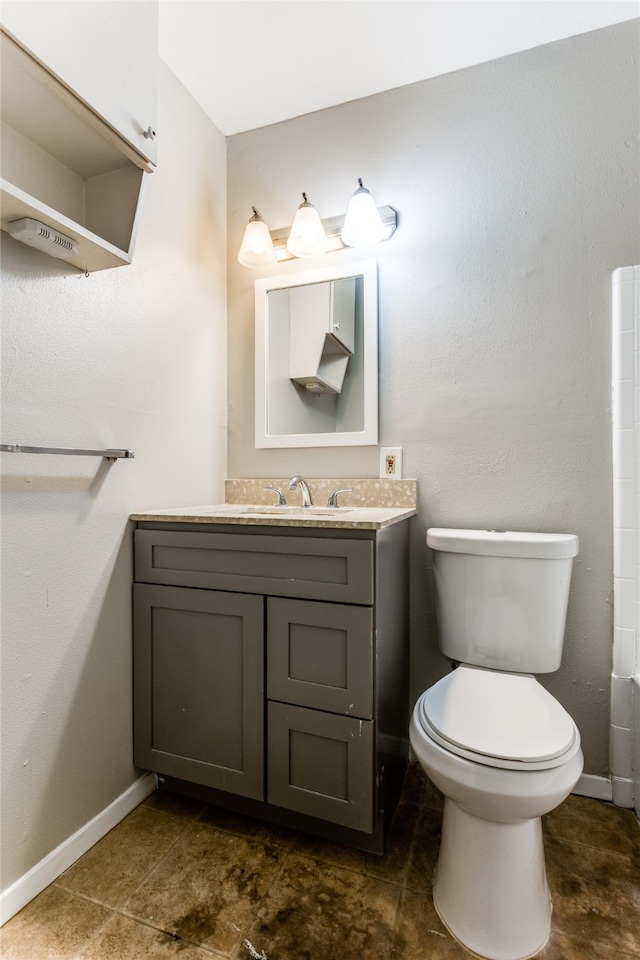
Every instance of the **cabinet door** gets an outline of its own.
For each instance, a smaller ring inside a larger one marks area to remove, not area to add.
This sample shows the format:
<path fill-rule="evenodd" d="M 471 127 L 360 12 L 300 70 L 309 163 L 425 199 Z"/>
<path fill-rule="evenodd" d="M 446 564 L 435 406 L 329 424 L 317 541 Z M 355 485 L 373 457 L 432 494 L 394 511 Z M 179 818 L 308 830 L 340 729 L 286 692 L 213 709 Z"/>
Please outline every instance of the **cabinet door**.
<path fill-rule="evenodd" d="M 268 801 L 272 804 L 369 833 L 373 831 L 373 721 L 367 721 L 269 701 L 268 708 Z"/>
<path fill-rule="evenodd" d="M 134 586 L 134 759 L 137 766 L 255 799 L 263 799 L 264 713 L 264 599 L 260 596 L 141 584 Z"/>
<path fill-rule="evenodd" d="M 149 128 L 156 129 L 157 113 L 158 8 L 156 2 L 113 2 L 109 0 L 62 0 L 58 2 L 3 0 L 1 14 L 2 24 L 21 45 L 123 137 L 144 158 L 153 164 L 157 163 L 157 144 L 143 135 Z"/>
<path fill-rule="evenodd" d="M 268 674 L 268 699 L 369 719 L 373 717 L 373 608 L 270 597 L 267 602 Z"/>
<path fill-rule="evenodd" d="M 334 281 L 331 285 L 331 314 L 330 333 L 352 355 L 355 351 L 355 325 L 356 303 L 356 291 L 357 279 L 352 277 Z"/>

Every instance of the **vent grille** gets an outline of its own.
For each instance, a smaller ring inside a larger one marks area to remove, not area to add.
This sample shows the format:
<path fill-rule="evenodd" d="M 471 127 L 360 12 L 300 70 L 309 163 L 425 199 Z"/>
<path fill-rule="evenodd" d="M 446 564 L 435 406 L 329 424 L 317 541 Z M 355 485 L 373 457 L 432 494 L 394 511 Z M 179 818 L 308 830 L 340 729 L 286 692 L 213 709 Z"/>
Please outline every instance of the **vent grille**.
<path fill-rule="evenodd" d="M 78 246 L 76 242 L 43 223 L 31 218 L 22 218 L 8 224 L 8 232 L 16 239 L 32 247 L 57 258 L 67 259 L 74 256 L 78 253 Z"/>

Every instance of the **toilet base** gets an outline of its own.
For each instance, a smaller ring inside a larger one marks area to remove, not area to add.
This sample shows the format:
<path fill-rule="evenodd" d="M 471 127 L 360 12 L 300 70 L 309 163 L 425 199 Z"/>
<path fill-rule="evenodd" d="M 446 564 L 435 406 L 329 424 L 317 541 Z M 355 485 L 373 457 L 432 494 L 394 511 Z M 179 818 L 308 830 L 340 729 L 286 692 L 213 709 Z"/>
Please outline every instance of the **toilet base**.
<path fill-rule="evenodd" d="M 447 797 L 444 806 L 441 846 L 434 881 L 433 901 L 439 916 L 455 938 L 474 953 L 492 960 L 526 960 L 544 947 L 550 933 L 552 907 L 546 876 L 540 818 L 513 823 L 498 823 L 480 819 L 464 811 Z"/>

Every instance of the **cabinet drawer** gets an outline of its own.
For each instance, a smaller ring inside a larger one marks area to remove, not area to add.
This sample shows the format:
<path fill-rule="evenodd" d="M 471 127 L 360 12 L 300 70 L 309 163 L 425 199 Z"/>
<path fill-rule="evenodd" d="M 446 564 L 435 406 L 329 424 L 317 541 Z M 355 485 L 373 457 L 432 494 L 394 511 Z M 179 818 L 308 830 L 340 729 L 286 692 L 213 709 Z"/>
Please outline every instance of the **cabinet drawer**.
<path fill-rule="evenodd" d="M 136 580 L 145 582 L 336 601 L 360 604 L 372 604 L 374 591 L 373 564 L 373 545 L 371 541 L 277 536 L 147 530 L 135 530 L 135 562 Z"/>
<path fill-rule="evenodd" d="M 369 833 L 373 831 L 373 721 L 365 721 L 284 704 L 268 702 L 268 801 L 272 804 Z"/>
<path fill-rule="evenodd" d="M 373 608 L 269 597 L 267 606 L 268 668 L 268 699 L 369 719 L 373 717 Z"/>

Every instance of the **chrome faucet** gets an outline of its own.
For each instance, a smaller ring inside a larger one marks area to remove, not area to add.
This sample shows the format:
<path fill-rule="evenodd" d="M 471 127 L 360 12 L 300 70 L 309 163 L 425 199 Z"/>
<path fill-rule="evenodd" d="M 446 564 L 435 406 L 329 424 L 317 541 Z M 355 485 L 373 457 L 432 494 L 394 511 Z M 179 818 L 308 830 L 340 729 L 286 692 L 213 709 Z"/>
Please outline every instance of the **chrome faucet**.
<path fill-rule="evenodd" d="M 299 485 L 302 497 L 302 508 L 308 508 L 313 505 L 309 488 L 305 480 L 301 476 L 297 475 L 289 481 L 289 490 L 295 490 Z"/>

